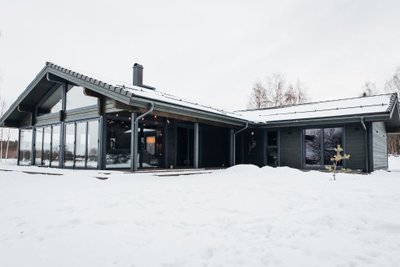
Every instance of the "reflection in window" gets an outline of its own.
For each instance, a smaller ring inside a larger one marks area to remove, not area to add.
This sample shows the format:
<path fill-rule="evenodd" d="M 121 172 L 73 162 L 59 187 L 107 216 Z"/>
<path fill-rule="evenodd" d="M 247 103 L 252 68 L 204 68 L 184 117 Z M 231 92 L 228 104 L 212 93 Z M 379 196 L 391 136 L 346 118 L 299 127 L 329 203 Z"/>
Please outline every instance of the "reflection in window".
<path fill-rule="evenodd" d="M 31 163 L 31 159 L 32 139 L 32 129 L 21 129 L 20 136 L 20 157 L 19 164 L 22 165 L 30 165 Z"/>
<path fill-rule="evenodd" d="M 53 125 L 52 130 L 52 144 L 51 163 L 51 167 L 58 167 L 59 165 L 59 160 L 60 142 L 60 125 Z"/>
<path fill-rule="evenodd" d="M 130 161 L 131 125 L 131 121 L 113 120 L 107 120 L 107 128 L 106 151 L 106 168 L 130 168 Z"/>
<path fill-rule="evenodd" d="M 332 163 L 330 159 L 336 154 L 335 148 L 339 145 L 343 147 L 342 143 L 343 129 L 341 128 L 325 128 L 324 131 L 324 164 L 327 165 L 333 164 Z M 338 165 L 342 165 L 342 161 L 341 160 L 338 164 Z"/>
<path fill-rule="evenodd" d="M 42 160 L 42 164 L 45 166 L 49 166 L 50 164 L 51 145 L 51 127 L 49 126 L 43 128 L 43 137 L 44 135 L 43 142 L 43 149 Z"/>
<path fill-rule="evenodd" d="M 43 128 L 36 128 L 35 139 L 35 165 L 40 166 L 42 165 L 42 152 L 43 134 Z"/>
<path fill-rule="evenodd" d="M 66 100 L 66 110 L 70 110 L 78 108 L 86 107 L 94 105 L 97 105 L 97 99 L 98 98 L 85 95 L 83 87 L 74 86 L 68 90 Z"/>
<path fill-rule="evenodd" d="M 65 139 L 64 162 L 64 166 L 67 167 L 73 167 L 74 151 L 74 146 L 75 128 L 75 124 L 73 123 L 68 123 L 70 124 L 65 124 Z"/>
<path fill-rule="evenodd" d="M 322 163 L 321 152 L 322 146 L 321 141 L 322 143 L 322 130 L 320 129 L 309 129 L 305 130 L 305 161 L 307 165 L 321 165 Z"/>
<path fill-rule="evenodd" d="M 77 167 L 85 167 L 86 153 L 86 127 L 87 123 L 85 122 L 80 122 L 76 124 L 77 129 L 76 132 L 76 146 L 75 165 Z"/>
<path fill-rule="evenodd" d="M 96 121 L 89 121 L 88 124 L 88 134 L 87 141 L 88 139 L 87 149 L 88 153 L 87 158 L 87 167 L 90 168 L 97 168 L 98 146 L 98 130 L 99 132 L 98 125 L 98 120 L 94 120 Z"/>

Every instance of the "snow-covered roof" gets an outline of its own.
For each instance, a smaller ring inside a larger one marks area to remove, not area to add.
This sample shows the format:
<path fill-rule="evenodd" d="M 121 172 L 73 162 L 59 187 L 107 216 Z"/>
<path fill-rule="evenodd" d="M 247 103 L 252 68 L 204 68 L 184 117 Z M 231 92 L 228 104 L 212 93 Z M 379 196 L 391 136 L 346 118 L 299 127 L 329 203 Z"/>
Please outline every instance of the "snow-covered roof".
<path fill-rule="evenodd" d="M 117 84 L 117 86 L 121 86 L 125 90 L 131 93 L 135 96 L 151 100 L 158 101 L 175 105 L 180 106 L 187 108 L 194 109 L 227 116 L 234 118 L 240 119 L 244 119 L 242 115 L 214 107 L 203 105 L 191 100 L 186 99 L 167 93 L 158 90 L 154 90 L 132 85 L 124 84 Z"/>
<path fill-rule="evenodd" d="M 362 97 L 342 99 L 309 103 L 290 106 L 277 107 L 254 110 L 247 110 L 237 111 L 234 113 L 241 115 L 247 120 L 259 123 L 265 123 L 281 121 L 303 120 L 308 119 L 323 118 L 343 116 L 352 116 L 390 112 L 394 99 L 395 94 L 384 94 L 381 95 Z"/>
<path fill-rule="evenodd" d="M 239 126 L 247 122 L 252 123 L 266 124 L 276 122 L 294 121 L 307 120 L 319 118 L 338 117 L 362 115 L 368 115 L 382 113 L 390 113 L 397 98 L 397 94 L 388 94 L 366 97 L 361 97 L 318 102 L 289 106 L 270 108 L 255 110 L 246 110 L 231 112 L 209 106 L 202 105 L 194 101 L 187 100 L 158 90 L 154 90 L 144 87 L 112 81 L 105 79 L 99 80 L 94 78 L 51 63 L 47 62 L 45 67 L 18 98 L 0 120 L 0 125 L 4 126 L 5 119 L 16 122 L 21 119 L 22 113 L 18 112 L 18 107 L 20 104 L 29 106 L 33 97 L 39 98 L 46 93 L 45 82 L 47 87 L 52 84 L 46 79 L 46 75 L 52 74 L 69 81 L 114 99 L 128 105 L 135 105 L 141 101 L 146 103 L 152 101 L 156 104 L 156 109 L 173 114 L 174 112 L 183 113 L 184 115 Z M 36 89 L 41 89 L 40 95 Z"/>

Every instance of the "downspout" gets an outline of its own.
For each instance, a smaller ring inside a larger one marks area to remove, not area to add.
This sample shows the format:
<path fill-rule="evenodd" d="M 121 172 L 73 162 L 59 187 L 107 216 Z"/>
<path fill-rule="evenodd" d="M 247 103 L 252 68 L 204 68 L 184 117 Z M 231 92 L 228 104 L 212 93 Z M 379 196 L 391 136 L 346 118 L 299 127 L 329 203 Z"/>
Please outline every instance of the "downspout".
<path fill-rule="evenodd" d="M 136 171 L 138 168 L 137 156 L 138 150 L 138 124 L 140 119 L 141 119 L 152 112 L 154 109 L 154 104 L 153 102 L 149 102 L 150 106 L 151 105 L 150 109 L 146 111 L 146 112 L 139 116 L 134 119 L 134 126 L 132 130 L 131 128 L 131 132 L 134 136 L 133 141 L 131 145 L 131 149 L 132 153 L 131 158 L 131 170 Z"/>
<path fill-rule="evenodd" d="M 232 143 L 233 142 L 232 146 L 233 160 L 232 165 L 233 167 L 236 163 L 236 135 L 241 132 L 247 129 L 248 128 L 248 124 L 250 123 L 246 122 L 246 125 L 244 127 L 240 129 L 235 132 L 233 132 L 233 139 Z"/>
<path fill-rule="evenodd" d="M 364 140 L 365 158 L 366 160 L 365 164 L 366 172 L 369 172 L 369 155 L 368 150 L 369 152 L 368 143 L 368 134 L 366 125 L 364 119 L 364 117 L 360 117 L 361 123 L 364 129 Z"/>

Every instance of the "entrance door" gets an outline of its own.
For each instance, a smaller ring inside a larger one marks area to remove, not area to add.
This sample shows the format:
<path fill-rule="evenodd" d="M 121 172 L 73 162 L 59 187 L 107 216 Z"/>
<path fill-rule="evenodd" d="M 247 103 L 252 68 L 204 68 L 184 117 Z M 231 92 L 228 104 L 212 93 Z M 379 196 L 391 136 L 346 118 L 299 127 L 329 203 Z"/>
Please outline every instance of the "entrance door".
<path fill-rule="evenodd" d="M 193 167 L 194 161 L 194 130 L 191 128 L 177 127 L 177 167 Z"/>

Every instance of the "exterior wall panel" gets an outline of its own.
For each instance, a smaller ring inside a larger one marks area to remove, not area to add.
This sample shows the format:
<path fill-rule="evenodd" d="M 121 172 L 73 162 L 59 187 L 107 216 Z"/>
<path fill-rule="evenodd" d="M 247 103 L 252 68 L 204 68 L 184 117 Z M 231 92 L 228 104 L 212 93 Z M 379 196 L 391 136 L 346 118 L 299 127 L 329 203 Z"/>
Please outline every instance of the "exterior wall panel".
<path fill-rule="evenodd" d="M 345 126 L 345 153 L 350 154 L 350 159 L 346 163 L 346 167 L 352 170 L 365 170 L 366 163 L 365 146 L 365 132 L 363 127 L 360 122 L 360 124 L 351 124 Z"/>
<path fill-rule="evenodd" d="M 372 123 L 372 150 L 373 156 L 372 154 L 373 162 L 373 170 L 382 169 L 387 169 L 388 167 L 387 143 L 387 135 L 384 123 L 382 122 L 376 122 Z"/>
<path fill-rule="evenodd" d="M 302 128 L 282 128 L 280 131 L 280 166 L 286 166 L 294 168 L 298 168 L 301 169 L 303 164 L 302 163 L 303 156 L 302 153 L 303 140 L 302 139 Z"/>

